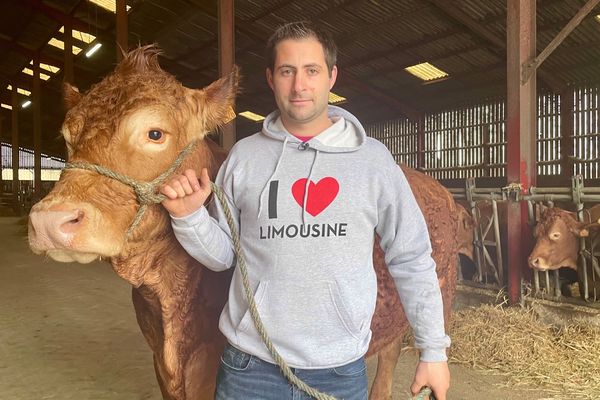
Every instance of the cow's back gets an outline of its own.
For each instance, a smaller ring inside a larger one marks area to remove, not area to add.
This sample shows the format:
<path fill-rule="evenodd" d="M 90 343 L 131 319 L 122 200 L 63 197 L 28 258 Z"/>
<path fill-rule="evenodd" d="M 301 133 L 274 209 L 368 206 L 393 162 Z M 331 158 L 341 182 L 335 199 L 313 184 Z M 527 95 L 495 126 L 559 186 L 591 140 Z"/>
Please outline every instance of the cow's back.
<path fill-rule="evenodd" d="M 437 265 L 436 269 L 444 302 L 444 313 L 446 321 L 448 320 L 456 287 L 457 271 L 457 250 L 458 212 L 453 198 L 449 191 L 434 179 L 427 175 L 403 166 L 402 168 L 407 178 L 426 221 L 432 245 L 432 256 Z"/>

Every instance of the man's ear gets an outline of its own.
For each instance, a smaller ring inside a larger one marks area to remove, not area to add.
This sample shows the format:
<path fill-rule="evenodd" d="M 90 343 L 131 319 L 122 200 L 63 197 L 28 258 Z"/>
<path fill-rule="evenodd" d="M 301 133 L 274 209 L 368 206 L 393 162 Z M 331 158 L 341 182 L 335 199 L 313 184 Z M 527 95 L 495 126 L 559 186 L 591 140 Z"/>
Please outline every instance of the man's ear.
<path fill-rule="evenodd" d="M 63 97 L 66 109 L 69 110 L 76 106 L 80 101 L 83 95 L 79 92 L 78 88 L 66 82 L 63 85 Z"/>
<path fill-rule="evenodd" d="M 337 77 L 337 71 L 338 73 L 337 67 L 335 64 L 332 68 L 331 74 L 330 77 L 330 90 L 332 89 L 336 81 Z"/>
<path fill-rule="evenodd" d="M 270 88 L 273 90 L 273 73 L 271 69 L 270 68 L 266 68 L 266 76 L 267 82 Z"/>
<path fill-rule="evenodd" d="M 234 119 L 236 115 L 234 108 L 240 76 L 238 67 L 236 65 L 230 74 L 214 82 L 205 88 L 196 90 L 190 90 L 190 96 L 188 100 L 191 104 L 191 109 L 199 119 L 203 130 L 200 134 L 204 135 L 218 127 L 224 125 Z"/>

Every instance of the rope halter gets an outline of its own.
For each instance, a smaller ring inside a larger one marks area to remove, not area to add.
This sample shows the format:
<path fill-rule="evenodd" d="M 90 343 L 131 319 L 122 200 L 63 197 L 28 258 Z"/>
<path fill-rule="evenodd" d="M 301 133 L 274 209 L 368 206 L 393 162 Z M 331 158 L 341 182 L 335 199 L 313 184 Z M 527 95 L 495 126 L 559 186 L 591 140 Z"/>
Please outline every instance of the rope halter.
<path fill-rule="evenodd" d="M 78 162 L 66 163 L 64 169 L 81 169 L 94 172 L 118 181 L 133 188 L 136 195 L 136 199 L 140 206 L 133 220 L 126 233 L 126 240 L 129 238 L 135 228 L 139 225 L 142 218 L 149 205 L 157 204 L 161 202 L 167 197 L 157 192 L 157 188 L 181 165 L 184 160 L 194 149 L 200 140 L 196 139 L 186 145 L 168 169 L 150 182 L 144 181 L 140 181 L 100 165 L 86 162 Z"/>

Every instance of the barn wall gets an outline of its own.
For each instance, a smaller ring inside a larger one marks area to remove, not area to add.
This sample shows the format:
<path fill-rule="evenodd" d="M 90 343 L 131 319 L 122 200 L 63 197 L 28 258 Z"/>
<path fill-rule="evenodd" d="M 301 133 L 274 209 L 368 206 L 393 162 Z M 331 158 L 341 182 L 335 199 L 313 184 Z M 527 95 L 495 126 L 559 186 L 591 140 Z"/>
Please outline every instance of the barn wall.
<path fill-rule="evenodd" d="M 425 115 L 424 171 L 439 180 L 461 180 L 468 177 L 489 178 L 492 183 L 506 176 L 506 103 L 504 99 L 494 99 L 483 103 L 430 113 Z M 568 155 L 573 159 L 573 170 L 563 172 L 561 162 L 561 94 L 543 93 L 538 95 L 537 173 L 544 183 L 559 175 L 571 176 L 579 173 L 587 180 L 600 179 L 600 124 L 598 114 L 600 99 L 600 85 L 580 85 L 572 91 L 573 99 L 572 118 L 573 122 L 572 153 Z M 416 169 L 417 163 L 417 125 L 404 119 L 375 122 L 366 126 L 367 134 L 383 142 L 390 150 L 398 162 L 402 162 Z"/>

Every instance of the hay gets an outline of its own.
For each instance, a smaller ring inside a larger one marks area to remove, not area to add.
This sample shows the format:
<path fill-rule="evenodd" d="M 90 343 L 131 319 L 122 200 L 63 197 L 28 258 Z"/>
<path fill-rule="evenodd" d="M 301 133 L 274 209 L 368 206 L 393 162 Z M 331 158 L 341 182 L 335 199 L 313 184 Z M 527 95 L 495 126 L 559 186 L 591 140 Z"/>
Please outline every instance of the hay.
<path fill-rule="evenodd" d="M 505 376 L 508 380 L 508 385 L 517 385 L 523 389 L 540 390 L 556 399 L 574 399 L 597 400 L 600 396 L 600 329 L 583 326 L 571 326 L 556 328 L 539 321 L 531 310 L 486 305 L 478 308 L 456 312 L 451 323 L 450 334 L 453 339 L 450 355 L 450 362 L 468 365 L 478 369 Z"/>

